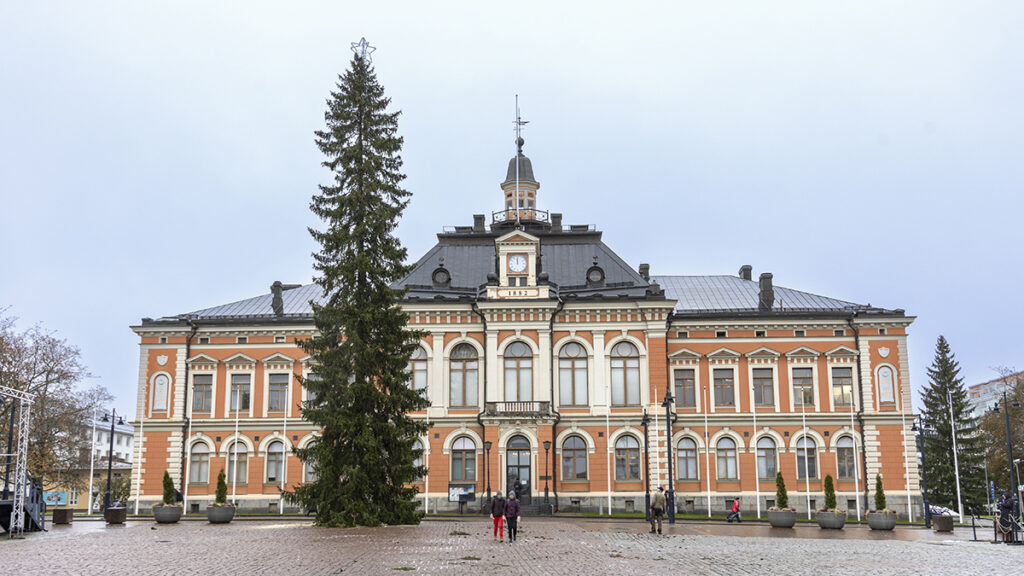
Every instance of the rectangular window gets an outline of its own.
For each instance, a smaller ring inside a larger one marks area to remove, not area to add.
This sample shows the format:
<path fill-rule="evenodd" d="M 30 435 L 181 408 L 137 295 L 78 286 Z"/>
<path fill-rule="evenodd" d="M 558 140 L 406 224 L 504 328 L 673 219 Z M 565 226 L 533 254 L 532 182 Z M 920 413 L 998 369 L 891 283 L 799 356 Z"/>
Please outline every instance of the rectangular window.
<path fill-rule="evenodd" d="M 310 404 L 314 404 L 316 399 L 316 393 L 305 386 L 306 394 L 306 402 Z M 310 382 L 320 382 L 320 376 L 315 374 L 311 373 L 304 377 L 305 381 Z"/>
<path fill-rule="evenodd" d="M 194 413 L 209 413 L 212 409 L 212 382 L 213 376 L 209 374 L 197 374 L 193 376 L 193 404 L 192 409 Z"/>
<path fill-rule="evenodd" d="M 753 381 L 754 401 L 756 406 L 774 406 L 774 393 L 773 368 L 756 368 L 752 370 Z"/>
<path fill-rule="evenodd" d="M 237 341 L 236 339 L 237 344 L 247 344 L 247 337 L 237 337 Z"/>
<path fill-rule="evenodd" d="M 719 338 L 723 338 L 727 337 L 727 331 L 716 331 L 716 337 Z"/>
<path fill-rule="evenodd" d="M 813 370 L 810 368 L 794 368 L 792 374 L 794 405 L 798 407 L 805 406 L 810 407 L 814 407 L 813 382 Z"/>
<path fill-rule="evenodd" d="M 755 331 L 755 337 L 758 338 L 762 338 L 766 337 L 766 331 L 762 330 L 759 330 Z"/>
<path fill-rule="evenodd" d="M 677 338 L 687 338 L 689 337 L 688 332 L 689 331 L 678 331 L 677 334 Z"/>
<path fill-rule="evenodd" d="M 878 330 L 878 334 L 881 335 L 886 335 L 886 329 L 884 328 L 879 328 Z"/>
<path fill-rule="evenodd" d="M 166 344 L 167 342 L 167 338 L 165 337 L 160 337 L 159 339 L 159 343 L 162 344 Z"/>
<path fill-rule="evenodd" d="M 269 376 L 268 407 L 268 411 L 284 411 L 286 407 L 287 403 L 288 386 L 290 378 L 289 374 L 272 374 Z"/>
<path fill-rule="evenodd" d="M 734 380 L 733 371 L 730 367 L 726 369 L 714 369 L 714 384 L 715 406 L 735 406 L 734 391 Z"/>
<path fill-rule="evenodd" d="M 277 343 L 285 343 L 285 336 L 275 336 L 274 338 L 274 342 Z"/>
<path fill-rule="evenodd" d="M 687 407 L 692 407 L 696 405 L 695 396 L 695 369 L 678 369 L 674 371 L 675 383 L 675 398 L 678 406 Z"/>
<path fill-rule="evenodd" d="M 839 329 L 835 330 L 834 331 L 834 336 L 838 337 L 842 337 L 845 336 L 845 330 Z"/>
<path fill-rule="evenodd" d="M 855 452 L 853 446 L 841 446 L 836 449 L 837 457 L 838 472 L 837 476 L 841 479 L 850 479 L 854 478 L 856 468 L 855 461 Z"/>
<path fill-rule="evenodd" d="M 231 412 L 248 411 L 250 407 L 250 395 L 251 375 L 247 374 L 231 374 L 231 381 L 230 408 Z"/>
<path fill-rule="evenodd" d="M 794 332 L 794 336 L 797 337 L 804 337 L 805 335 L 805 331 L 803 330 L 795 330 Z"/>
<path fill-rule="evenodd" d="M 210 343 L 210 338 L 208 337 L 199 337 L 199 344 L 202 345 L 206 345 Z"/>
<path fill-rule="evenodd" d="M 853 402 L 852 390 L 853 386 L 852 367 L 833 367 L 832 372 L 833 401 L 835 408 L 849 408 Z"/>

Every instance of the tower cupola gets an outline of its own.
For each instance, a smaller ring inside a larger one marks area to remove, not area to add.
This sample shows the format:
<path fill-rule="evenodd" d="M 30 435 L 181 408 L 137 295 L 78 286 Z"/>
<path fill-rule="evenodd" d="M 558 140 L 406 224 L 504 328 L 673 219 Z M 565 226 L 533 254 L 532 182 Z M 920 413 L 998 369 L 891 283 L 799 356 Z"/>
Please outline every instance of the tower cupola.
<path fill-rule="evenodd" d="M 505 207 L 505 217 L 507 221 L 537 220 L 540 215 L 536 206 L 537 194 L 540 184 L 536 181 L 530 159 L 523 154 L 524 138 L 516 137 L 517 153 L 509 162 L 506 178 L 500 185 L 504 193 Z"/>

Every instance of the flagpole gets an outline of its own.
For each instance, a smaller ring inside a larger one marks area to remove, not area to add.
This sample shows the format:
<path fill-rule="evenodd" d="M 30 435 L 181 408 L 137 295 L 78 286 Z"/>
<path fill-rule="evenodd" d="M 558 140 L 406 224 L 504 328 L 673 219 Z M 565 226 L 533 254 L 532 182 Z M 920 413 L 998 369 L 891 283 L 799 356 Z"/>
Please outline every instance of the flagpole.
<path fill-rule="evenodd" d="M 801 393 L 802 425 L 803 427 L 803 435 L 801 439 L 804 445 L 805 483 L 808 520 L 811 520 L 810 492 L 809 481 L 809 461 L 807 443 L 807 430 L 805 413 L 806 399 L 802 388 Z"/>
<path fill-rule="evenodd" d="M 755 484 L 755 494 L 757 517 L 761 518 L 759 482 L 760 472 L 758 459 L 759 457 L 757 433 L 756 408 L 756 402 L 754 396 L 753 379 L 751 378 L 749 382 L 750 398 L 753 420 L 753 432 L 752 436 L 753 450 L 755 462 L 754 470 Z"/>
<path fill-rule="evenodd" d="M 140 500 L 142 496 L 141 487 L 141 471 L 143 450 L 144 430 L 144 423 L 145 409 L 143 409 L 140 415 L 140 428 L 138 454 L 136 478 L 136 489 L 135 514 L 138 515 L 139 513 Z"/>
<path fill-rule="evenodd" d="M 90 469 L 89 480 L 88 503 L 88 514 L 93 514 L 93 502 L 94 470 L 95 454 L 96 432 L 96 412 L 94 406 L 91 411 L 92 421 L 92 440 L 90 448 Z M 13 402 L 12 404 L 12 411 L 13 409 Z"/>
<path fill-rule="evenodd" d="M 857 443 L 855 431 L 854 410 L 854 399 L 853 388 L 851 385 L 850 398 L 851 437 L 853 438 L 854 450 L 854 470 L 855 494 L 857 513 L 857 517 L 858 523 L 861 519 L 861 504 L 859 494 L 859 461 L 857 449 Z"/>
<path fill-rule="evenodd" d="M 702 410 L 704 413 L 705 435 L 704 441 L 705 443 L 706 467 L 706 484 L 707 488 L 706 492 L 708 517 L 711 518 L 712 514 L 711 507 L 711 494 L 710 471 L 709 435 L 708 416 L 708 412 L 707 408 L 710 400 L 707 396 L 707 383 L 702 383 L 705 398 L 702 401 Z"/>
<path fill-rule="evenodd" d="M 956 428 L 954 419 L 951 393 L 948 387 L 946 393 L 949 407 L 950 420 L 953 444 L 953 455 L 956 480 L 958 509 L 961 525 L 964 521 L 963 507 L 961 496 L 961 487 L 958 460 L 958 454 L 956 432 Z"/>

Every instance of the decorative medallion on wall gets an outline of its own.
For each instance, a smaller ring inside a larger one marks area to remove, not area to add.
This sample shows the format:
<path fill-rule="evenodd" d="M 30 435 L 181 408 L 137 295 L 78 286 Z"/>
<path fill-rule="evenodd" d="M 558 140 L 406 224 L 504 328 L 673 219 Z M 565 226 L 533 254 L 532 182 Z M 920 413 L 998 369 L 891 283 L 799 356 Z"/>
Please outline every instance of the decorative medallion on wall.
<path fill-rule="evenodd" d="M 887 347 L 882 347 L 880 348 L 879 349 L 879 354 L 882 358 L 886 358 L 888 357 L 890 353 L 890 349 Z"/>
<path fill-rule="evenodd" d="M 166 355 L 161 355 L 156 357 L 158 365 L 162 366 L 166 365 L 166 364 L 168 360 L 168 356 Z"/>

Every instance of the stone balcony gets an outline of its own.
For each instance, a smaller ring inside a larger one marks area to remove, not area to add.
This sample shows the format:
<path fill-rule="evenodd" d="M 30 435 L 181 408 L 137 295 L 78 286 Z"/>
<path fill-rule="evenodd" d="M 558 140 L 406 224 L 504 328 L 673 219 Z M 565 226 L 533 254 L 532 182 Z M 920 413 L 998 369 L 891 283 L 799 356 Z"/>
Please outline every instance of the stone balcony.
<path fill-rule="evenodd" d="M 517 401 L 515 402 L 485 402 L 484 413 L 485 417 L 498 418 L 523 419 L 544 418 L 552 415 L 549 401 Z"/>

